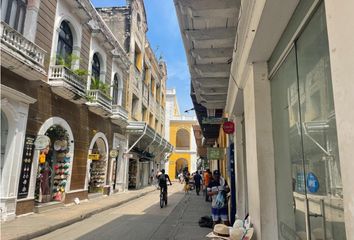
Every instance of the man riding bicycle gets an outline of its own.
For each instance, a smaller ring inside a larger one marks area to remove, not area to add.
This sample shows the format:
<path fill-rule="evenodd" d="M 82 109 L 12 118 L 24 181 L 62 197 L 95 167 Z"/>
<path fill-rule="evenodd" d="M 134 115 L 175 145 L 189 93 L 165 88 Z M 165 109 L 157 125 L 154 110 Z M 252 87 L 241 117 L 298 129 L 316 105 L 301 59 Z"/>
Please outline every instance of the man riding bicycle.
<path fill-rule="evenodd" d="M 170 185 L 172 185 L 171 181 L 168 175 L 169 174 L 165 174 L 165 170 L 163 169 L 162 168 L 160 176 L 159 174 L 158 176 L 158 180 L 159 184 L 161 190 L 160 191 L 164 193 L 165 199 L 166 205 L 167 203 L 167 180 L 169 181 Z"/>

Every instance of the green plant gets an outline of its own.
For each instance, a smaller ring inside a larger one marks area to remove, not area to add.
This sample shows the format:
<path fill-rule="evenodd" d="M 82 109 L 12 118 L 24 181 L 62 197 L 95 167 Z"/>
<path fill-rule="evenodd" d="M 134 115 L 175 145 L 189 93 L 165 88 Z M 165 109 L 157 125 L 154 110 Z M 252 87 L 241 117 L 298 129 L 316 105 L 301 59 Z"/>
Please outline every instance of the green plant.
<path fill-rule="evenodd" d="M 99 90 L 105 94 L 105 95 L 109 97 L 110 96 L 110 92 L 109 91 L 111 86 L 108 84 L 102 82 L 98 79 L 94 78 L 91 78 L 91 87 L 90 85 L 91 90 Z"/>

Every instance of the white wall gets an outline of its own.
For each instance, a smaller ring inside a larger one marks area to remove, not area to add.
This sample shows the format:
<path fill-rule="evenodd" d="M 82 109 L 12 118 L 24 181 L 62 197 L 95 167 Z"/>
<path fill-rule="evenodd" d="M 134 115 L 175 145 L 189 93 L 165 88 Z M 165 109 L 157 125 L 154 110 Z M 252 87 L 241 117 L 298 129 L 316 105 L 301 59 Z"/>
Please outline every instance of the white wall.
<path fill-rule="evenodd" d="M 350 0 L 344 0 L 339 4 L 334 1 L 325 0 L 326 18 L 327 22 L 329 46 L 333 92 L 335 108 L 337 129 L 339 152 L 341 168 L 342 181 L 344 193 L 344 214 L 347 239 L 353 239 L 354 235 L 354 191 L 353 187 L 354 179 L 354 163 L 353 159 L 354 153 L 353 145 L 354 135 L 354 110 L 353 112 L 354 101 L 354 35 L 353 31 L 354 27 L 354 19 L 353 15 L 354 1 Z"/>

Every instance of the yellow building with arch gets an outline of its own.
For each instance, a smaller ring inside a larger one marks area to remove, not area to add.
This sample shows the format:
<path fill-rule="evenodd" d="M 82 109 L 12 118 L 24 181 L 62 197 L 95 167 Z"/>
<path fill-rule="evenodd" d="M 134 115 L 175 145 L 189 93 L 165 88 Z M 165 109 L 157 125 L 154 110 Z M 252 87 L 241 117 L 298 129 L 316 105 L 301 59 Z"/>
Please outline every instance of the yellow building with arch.
<path fill-rule="evenodd" d="M 167 121 L 166 126 L 167 130 L 166 132 L 168 136 L 165 136 L 174 147 L 174 150 L 170 156 L 168 161 L 165 166 L 166 171 L 169 175 L 171 179 L 177 178 L 179 172 L 183 171 L 183 168 L 188 167 L 189 172 L 193 172 L 197 170 L 197 148 L 194 135 L 193 129 L 193 125 L 199 125 L 195 116 L 183 115 L 180 114 L 179 108 L 176 96 L 176 92 L 174 88 L 166 91 L 166 109 L 167 115 L 166 119 Z"/>

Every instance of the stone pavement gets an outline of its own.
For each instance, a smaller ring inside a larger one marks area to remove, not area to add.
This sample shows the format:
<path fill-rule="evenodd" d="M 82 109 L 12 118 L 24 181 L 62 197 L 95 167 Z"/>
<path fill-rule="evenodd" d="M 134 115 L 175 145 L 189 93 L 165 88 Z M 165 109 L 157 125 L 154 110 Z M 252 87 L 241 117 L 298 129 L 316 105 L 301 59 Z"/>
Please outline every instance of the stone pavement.
<path fill-rule="evenodd" d="M 116 194 L 109 196 L 96 198 L 85 202 L 82 202 L 78 205 L 71 205 L 51 210 L 41 213 L 32 214 L 18 217 L 14 220 L 7 222 L 1 223 L 1 240 L 14 239 L 31 239 L 64 227 L 87 218 L 93 215 L 111 208 L 113 208 L 128 202 L 129 201 L 143 196 L 151 192 L 156 191 L 156 187 L 150 186 L 143 189 Z"/>
<path fill-rule="evenodd" d="M 178 240 L 195 240 L 206 239 L 205 236 L 213 229 L 205 228 L 201 228 L 198 223 L 200 217 L 207 215 L 211 215 L 210 210 L 211 202 L 205 202 L 205 198 L 202 193 L 198 196 L 193 190 L 183 198 L 171 213 L 160 226 L 150 239 L 153 240 L 159 239 Z"/>

